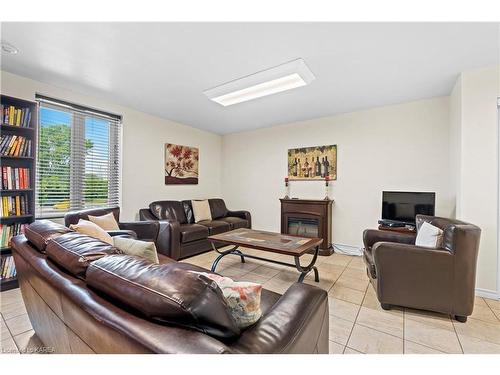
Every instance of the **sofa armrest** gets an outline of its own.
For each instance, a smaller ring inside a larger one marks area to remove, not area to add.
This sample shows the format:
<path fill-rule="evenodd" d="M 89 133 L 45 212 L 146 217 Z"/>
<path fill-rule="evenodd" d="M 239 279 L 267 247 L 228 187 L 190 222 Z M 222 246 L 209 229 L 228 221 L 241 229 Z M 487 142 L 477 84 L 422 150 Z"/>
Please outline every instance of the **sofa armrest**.
<path fill-rule="evenodd" d="M 306 354 L 317 353 L 328 354 L 329 321 L 328 300 L 327 292 L 322 289 L 306 284 L 294 283 L 276 303 L 269 312 L 260 319 L 255 325 L 244 331 L 231 348 L 236 352 L 243 353 L 285 353 Z"/>
<path fill-rule="evenodd" d="M 137 239 L 145 241 L 155 242 L 156 243 L 159 231 L 159 226 L 158 222 L 150 221 L 152 222 L 140 221 L 134 222 L 120 222 L 119 225 L 120 229 L 134 231 L 137 235 Z"/>
<path fill-rule="evenodd" d="M 149 208 L 139 209 L 139 219 L 142 221 L 157 221 L 158 219 L 157 217 L 152 214 Z"/>
<path fill-rule="evenodd" d="M 180 258 L 180 224 L 178 221 L 164 220 L 160 220 L 155 216 L 151 212 L 149 209 L 140 209 L 139 214 L 140 220 L 149 223 L 154 222 L 158 224 L 158 231 L 157 238 L 155 242 L 156 246 L 158 252 L 172 259 L 177 260 Z"/>
<path fill-rule="evenodd" d="M 159 230 L 156 245 L 158 252 L 170 258 L 175 260 L 179 260 L 180 256 L 180 223 L 177 221 L 162 220 L 158 221 L 159 226 Z"/>
<path fill-rule="evenodd" d="M 242 210 L 234 211 L 229 211 L 228 209 L 226 217 L 227 216 L 229 216 L 238 217 L 247 220 L 249 224 L 249 228 L 251 228 L 251 215 L 249 211 Z"/>
<path fill-rule="evenodd" d="M 118 229 L 120 230 L 115 230 L 107 231 L 108 234 L 112 237 L 124 237 L 128 238 L 137 239 L 138 238 L 136 232 L 132 230 Z"/>
<path fill-rule="evenodd" d="M 363 232 L 363 241 L 365 249 L 372 247 L 375 243 L 380 242 L 390 242 L 408 244 L 415 245 L 416 233 L 406 233 L 391 231 L 387 231 L 372 229 L 368 229 Z"/>

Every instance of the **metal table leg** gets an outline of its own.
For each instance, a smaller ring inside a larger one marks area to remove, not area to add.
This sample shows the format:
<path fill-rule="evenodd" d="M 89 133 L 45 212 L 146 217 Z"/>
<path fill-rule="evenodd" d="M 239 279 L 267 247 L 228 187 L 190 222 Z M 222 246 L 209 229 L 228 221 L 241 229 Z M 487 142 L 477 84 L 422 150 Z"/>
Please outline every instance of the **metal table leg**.
<path fill-rule="evenodd" d="M 313 271 L 315 276 L 315 282 L 319 282 L 319 272 L 315 265 L 319 252 L 319 246 L 316 247 L 313 258 L 310 263 L 306 266 L 302 266 L 300 263 L 300 257 L 294 256 L 295 264 L 288 263 L 247 254 L 243 253 L 239 248 L 239 246 L 234 246 L 226 251 L 221 251 L 212 243 L 212 247 L 219 255 L 214 261 L 211 267 L 211 271 L 215 272 L 218 264 L 222 258 L 228 255 L 236 255 L 240 257 L 242 263 L 245 263 L 245 258 L 250 258 L 290 267 L 297 269 L 300 273 L 298 281 L 302 283 L 307 274 L 311 271 Z"/>
<path fill-rule="evenodd" d="M 319 251 L 319 246 L 317 246 L 312 260 L 311 261 L 308 266 L 301 266 L 299 257 L 294 257 L 295 261 L 295 266 L 298 271 L 302 273 L 299 277 L 298 282 L 303 282 L 304 279 L 307 274 L 312 270 L 314 271 L 315 277 L 315 282 L 319 282 L 319 273 L 315 265 Z"/>
<path fill-rule="evenodd" d="M 219 254 L 220 254 L 214 261 L 211 267 L 211 271 L 214 272 L 217 266 L 221 259 L 227 255 L 231 254 L 235 254 L 240 256 L 241 258 L 241 262 L 245 264 L 245 258 L 244 260 L 245 255 L 239 250 L 238 249 L 239 246 L 235 246 L 225 251 L 219 251 L 216 247 L 212 241 L 211 245 L 214 250 Z"/>

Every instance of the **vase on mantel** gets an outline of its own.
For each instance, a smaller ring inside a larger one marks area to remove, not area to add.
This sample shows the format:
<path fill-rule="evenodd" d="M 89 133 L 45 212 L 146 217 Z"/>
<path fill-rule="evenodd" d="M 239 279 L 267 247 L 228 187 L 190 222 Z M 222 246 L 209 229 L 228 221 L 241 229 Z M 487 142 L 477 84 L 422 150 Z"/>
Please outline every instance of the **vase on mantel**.
<path fill-rule="evenodd" d="M 288 177 L 285 177 L 285 194 L 284 199 L 290 199 L 289 194 L 290 194 L 289 179 Z"/>
<path fill-rule="evenodd" d="M 329 176 L 325 176 L 325 196 L 324 200 L 330 200 L 329 195 L 329 184 L 330 178 Z"/>

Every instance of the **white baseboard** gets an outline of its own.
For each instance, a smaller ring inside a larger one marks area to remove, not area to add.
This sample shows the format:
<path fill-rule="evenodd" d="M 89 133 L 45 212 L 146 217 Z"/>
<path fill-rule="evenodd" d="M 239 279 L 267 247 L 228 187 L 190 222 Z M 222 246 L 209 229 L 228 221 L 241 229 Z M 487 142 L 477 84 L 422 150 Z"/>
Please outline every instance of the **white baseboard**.
<path fill-rule="evenodd" d="M 492 290 L 480 288 L 476 288 L 475 291 L 476 296 L 482 297 L 490 299 L 500 299 L 500 296 L 498 292 Z"/>
<path fill-rule="evenodd" d="M 362 256 L 363 252 L 363 249 L 355 246 L 350 245 L 338 244 L 332 244 L 333 247 L 335 252 L 336 253 L 355 256 Z"/>

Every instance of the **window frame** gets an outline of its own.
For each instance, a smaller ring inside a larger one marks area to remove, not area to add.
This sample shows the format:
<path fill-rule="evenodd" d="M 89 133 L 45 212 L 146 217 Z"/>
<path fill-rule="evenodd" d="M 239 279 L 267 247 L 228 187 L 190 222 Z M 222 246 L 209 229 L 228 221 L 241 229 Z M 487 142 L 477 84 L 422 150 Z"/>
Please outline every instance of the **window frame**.
<path fill-rule="evenodd" d="M 122 170 L 121 162 L 122 142 L 122 116 L 96 109 L 39 94 L 36 95 L 38 118 L 37 147 L 36 151 L 37 159 L 37 171 L 35 191 L 35 219 L 61 219 L 68 212 L 88 209 L 108 207 L 121 205 L 121 196 L 122 188 L 121 184 Z M 68 113 L 71 119 L 70 128 L 70 159 L 69 196 L 69 208 L 60 212 L 46 213 L 39 203 L 39 186 L 38 182 L 41 178 L 38 158 L 41 133 L 42 119 L 41 108 L 46 108 Z M 81 149 L 86 143 L 85 122 L 88 117 L 104 120 L 109 123 L 108 158 L 108 196 L 106 205 L 86 205 L 84 197 L 85 185 L 85 157 L 81 158 Z"/>

